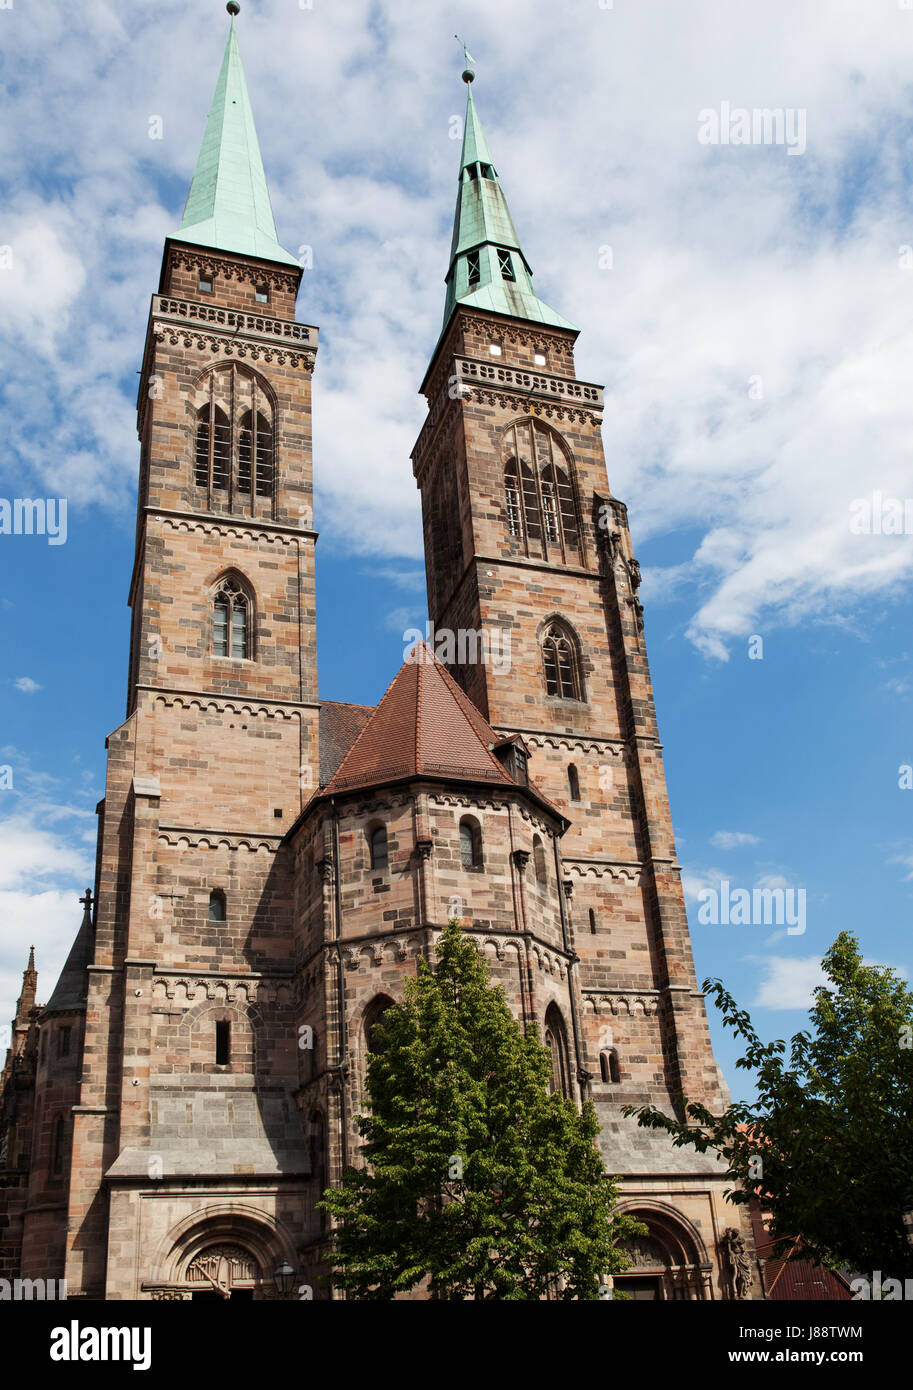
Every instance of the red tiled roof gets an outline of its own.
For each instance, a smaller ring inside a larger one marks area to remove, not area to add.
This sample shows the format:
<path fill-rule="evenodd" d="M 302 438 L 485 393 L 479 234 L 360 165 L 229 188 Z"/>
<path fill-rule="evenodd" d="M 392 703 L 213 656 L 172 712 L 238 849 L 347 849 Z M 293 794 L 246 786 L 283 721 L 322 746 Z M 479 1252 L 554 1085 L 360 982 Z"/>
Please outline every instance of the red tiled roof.
<path fill-rule="evenodd" d="M 331 794 L 417 775 L 433 775 L 513 787 L 517 785 L 488 747 L 502 741 L 425 643 L 417 643 L 324 790 Z M 533 794 L 545 801 L 534 786 Z"/>
<path fill-rule="evenodd" d="M 763 1262 L 767 1297 L 773 1301 L 799 1301 L 810 1300 L 845 1301 L 853 1298 L 847 1279 L 835 1271 L 827 1270 L 803 1257 L 801 1239 L 794 1240 L 791 1248 L 781 1255 L 770 1255 L 773 1245 L 759 1198 L 752 1194 L 748 1204 L 757 1253 Z M 752 1127 L 740 1124 L 739 1129 L 747 1132 Z"/>
<path fill-rule="evenodd" d="M 330 782 L 346 755 L 374 712 L 375 707 L 334 701 L 321 701 L 319 713 L 319 734 L 320 784 L 323 786 Z"/>

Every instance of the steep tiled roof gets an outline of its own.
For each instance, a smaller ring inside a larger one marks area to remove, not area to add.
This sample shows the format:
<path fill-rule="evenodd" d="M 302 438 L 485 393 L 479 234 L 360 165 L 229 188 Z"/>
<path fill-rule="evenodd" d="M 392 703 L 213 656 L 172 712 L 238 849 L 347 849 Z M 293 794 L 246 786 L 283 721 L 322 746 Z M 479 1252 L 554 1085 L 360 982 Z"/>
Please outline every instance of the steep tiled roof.
<path fill-rule="evenodd" d="M 341 793 L 357 787 L 376 785 L 410 776 L 427 775 L 513 787 L 517 786 L 490 748 L 502 741 L 426 644 L 418 642 L 325 788 L 327 794 Z M 534 786 L 530 790 L 539 801 L 546 801 Z"/>
<path fill-rule="evenodd" d="M 375 707 L 334 701 L 320 701 L 319 728 L 320 785 L 324 786 L 330 782 L 346 755 L 374 712 Z"/>

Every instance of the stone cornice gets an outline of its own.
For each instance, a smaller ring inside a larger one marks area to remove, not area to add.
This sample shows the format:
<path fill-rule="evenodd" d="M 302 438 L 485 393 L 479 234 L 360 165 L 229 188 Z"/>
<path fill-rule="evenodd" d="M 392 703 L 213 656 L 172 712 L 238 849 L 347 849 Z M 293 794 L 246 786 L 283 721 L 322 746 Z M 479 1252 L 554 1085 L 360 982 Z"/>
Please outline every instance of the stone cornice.
<path fill-rule="evenodd" d="M 297 294 L 301 275 L 301 269 L 279 269 L 267 262 L 254 258 L 239 259 L 220 256 L 217 251 L 209 248 L 191 248 L 181 245 L 175 245 L 173 241 L 181 241 L 179 237 L 169 240 L 171 264 L 193 270 L 210 271 L 227 280 L 246 282 L 268 283 L 271 287 Z"/>
<path fill-rule="evenodd" d="M 285 346 L 234 335 L 222 337 L 177 323 L 170 323 L 155 319 L 153 323 L 152 334 L 154 340 L 159 343 L 169 342 L 171 346 L 195 347 L 200 351 L 208 350 L 229 357 L 236 356 L 243 361 L 246 357 L 253 361 L 276 362 L 279 366 L 288 365 L 296 370 L 300 368 L 309 373 L 314 370 L 315 353 L 292 350 Z"/>
<path fill-rule="evenodd" d="M 270 854 L 276 854 L 283 836 L 257 832 L 224 831 L 177 827 L 160 825 L 156 832 L 159 845 L 175 848 L 247 850 L 252 853 L 263 851 Z"/>
<path fill-rule="evenodd" d="M 320 533 L 310 527 L 278 522 L 265 518 L 249 517 L 227 513 L 200 512 L 168 509 L 145 504 L 140 510 L 141 528 L 131 578 L 128 603 L 132 605 L 135 595 L 136 584 L 142 569 L 147 526 L 149 518 L 162 522 L 173 530 L 190 534 L 213 535 L 257 542 L 290 545 L 302 538 L 316 543 Z"/>
<path fill-rule="evenodd" d="M 459 404 L 477 404 L 495 406 L 534 416 L 600 427 L 602 419 L 602 395 L 600 387 L 585 387 L 599 393 L 599 402 L 591 405 L 573 398 L 555 400 L 545 383 L 561 379 L 541 377 L 515 369 L 502 368 L 505 373 L 543 383 L 542 389 L 511 388 L 505 385 L 483 383 L 477 380 L 470 386 L 466 378 L 459 376 L 454 395 L 442 391 L 430 409 L 429 414 L 412 451 L 413 472 L 420 487 L 426 470 L 436 457 L 435 447 L 439 435 Z M 473 362 L 473 359 L 456 359 L 452 362 Z"/>
<path fill-rule="evenodd" d="M 320 702 L 306 702 L 271 700 L 243 696 L 221 695 L 206 692 L 155 686 L 141 683 L 135 686 L 137 692 L 149 693 L 161 698 L 166 705 L 181 704 L 185 707 L 196 705 L 201 709 L 212 709 L 239 714 L 263 714 L 288 718 L 294 717 L 294 713 L 306 710 L 319 710 Z"/>

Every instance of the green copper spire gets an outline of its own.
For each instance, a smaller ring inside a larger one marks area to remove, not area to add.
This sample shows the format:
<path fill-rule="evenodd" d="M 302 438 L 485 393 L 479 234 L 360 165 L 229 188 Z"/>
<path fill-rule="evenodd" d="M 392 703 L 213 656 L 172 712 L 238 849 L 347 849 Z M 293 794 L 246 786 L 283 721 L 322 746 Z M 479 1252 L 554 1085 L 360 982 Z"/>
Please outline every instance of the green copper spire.
<path fill-rule="evenodd" d="M 231 28 L 178 238 L 182 241 L 292 265 L 299 264 L 279 244 L 233 20 L 240 6 L 230 0 Z"/>
<path fill-rule="evenodd" d="M 531 270 L 520 245 L 503 190 L 473 101 L 471 85 L 475 75 L 468 63 L 463 75 L 468 89 L 459 182 L 449 269 L 444 319 L 445 330 L 457 304 L 573 330 L 574 326 L 542 302 L 533 291 Z"/>

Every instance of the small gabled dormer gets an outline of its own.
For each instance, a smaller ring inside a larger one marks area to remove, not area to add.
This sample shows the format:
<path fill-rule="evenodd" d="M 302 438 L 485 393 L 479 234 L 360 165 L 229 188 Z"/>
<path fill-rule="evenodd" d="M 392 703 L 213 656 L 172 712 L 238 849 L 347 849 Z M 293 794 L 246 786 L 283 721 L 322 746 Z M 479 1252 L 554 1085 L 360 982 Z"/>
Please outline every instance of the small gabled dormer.
<path fill-rule="evenodd" d="M 529 749 L 522 737 L 518 734 L 492 746 L 492 752 L 515 782 L 523 786 L 529 786 L 528 762 L 529 758 Z"/>

